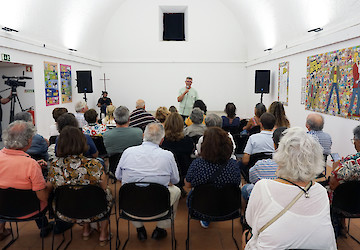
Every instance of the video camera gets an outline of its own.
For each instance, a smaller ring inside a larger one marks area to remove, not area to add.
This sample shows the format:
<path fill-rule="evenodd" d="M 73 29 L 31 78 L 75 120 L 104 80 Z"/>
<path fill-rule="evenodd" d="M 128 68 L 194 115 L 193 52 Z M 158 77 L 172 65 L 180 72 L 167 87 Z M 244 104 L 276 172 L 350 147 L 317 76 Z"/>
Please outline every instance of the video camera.
<path fill-rule="evenodd" d="M 33 79 L 30 77 L 22 76 L 18 77 L 14 76 L 10 76 L 10 77 L 4 75 L 3 74 L 2 79 L 6 79 L 5 82 L 5 84 L 11 87 L 13 92 L 18 86 L 24 87 L 26 86 L 26 82 L 25 81 L 21 81 L 19 80 L 29 79 Z"/>

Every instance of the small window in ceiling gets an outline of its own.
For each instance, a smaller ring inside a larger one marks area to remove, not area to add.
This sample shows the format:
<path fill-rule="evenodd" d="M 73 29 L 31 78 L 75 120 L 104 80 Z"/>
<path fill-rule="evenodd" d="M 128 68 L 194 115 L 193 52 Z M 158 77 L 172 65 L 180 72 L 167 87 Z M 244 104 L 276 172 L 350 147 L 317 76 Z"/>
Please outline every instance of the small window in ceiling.
<path fill-rule="evenodd" d="M 160 6 L 160 41 L 188 41 L 187 32 L 187 6 Z"/>
<path fill-rule="evenodd" d="M 185 39 L 185 34 L 184 17 L 184 13 L 164 13 L 163 16 L 163 40 L 166 41 L 184 41 Z"/>

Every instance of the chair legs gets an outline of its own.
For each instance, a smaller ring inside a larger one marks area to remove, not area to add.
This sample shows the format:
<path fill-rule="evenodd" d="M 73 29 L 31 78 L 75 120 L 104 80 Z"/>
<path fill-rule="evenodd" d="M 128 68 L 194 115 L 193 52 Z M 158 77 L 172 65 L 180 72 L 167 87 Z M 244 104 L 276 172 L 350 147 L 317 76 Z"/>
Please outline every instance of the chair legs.
<path fill-rule="evenodd" d="M 18 226 L 18 224 L 19 223 L 15 222 L 16 226 L 16 237 L 14 237 L 14 231 L 12 225 L 12 224 L 13 223 L 9 222 L 11 230 L 12 239 L 11 240 L 7 245 L 2 248 L 4 250 L 11 246 L 19 237 Z"/>
<path fill-rule="evenodd" d="M 239 250 L 239 247 L 237 242 L 234 236 L 234 220 L 232 220 L 232 237 L 237 249 Z"/>
<path fill-rule="evenodd" d="M 125 242 L 124 243 L 123 247 L 121 248 L 124 250 L 129 240 L 130 236 L 130 221 L 128 221 L 128 236 Z"/>
<path fill-rule="evenodd" d="M 348 228 L 347 232 L 348 230 L 348 235 L 359 244 L 360 244 L 360 241 L 350 234 L 350 218 L 348 218 Z"/>

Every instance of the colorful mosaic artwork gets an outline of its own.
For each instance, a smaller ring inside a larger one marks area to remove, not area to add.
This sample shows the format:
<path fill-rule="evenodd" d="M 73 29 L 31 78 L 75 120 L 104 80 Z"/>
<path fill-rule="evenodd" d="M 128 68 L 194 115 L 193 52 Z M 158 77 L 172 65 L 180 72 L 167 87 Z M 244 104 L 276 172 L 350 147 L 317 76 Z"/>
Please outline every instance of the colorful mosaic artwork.
<path fill-rule="evenodd" d="M 288 105 L 288 101 L 289 81 L 289 62 L 281 62 L 283 63 L 279 63 L 278 90 L 278 101 L 282 102 L 283 104 L 287 106 Z"/>
<path fill-rule="evenodd" d="M 70 65 L 66 65 L 60 64 L 60 69 L 61 87 L 61 95 L 62 103 L 68 103 L 72 102 L 72 94 L 71 75 L 71 67 Z"/>
<path fill-rule="evenodd" d="M 306 99 L 305 108 L 308 110 L 339 116 L 351 119 L 359 120 L 360 116 L 359 110 L 360 104 L 359 59 L 360 46 L 354 47 L 343 49 L 322 54 L 311 56 L 307 58 L 307 78 Z"/>
<path fill-rule="evenodd" d="M 59 104 L 59 100 L 58 79 L 58 72 L 57 63 L 45 62 L 44 63 L 45 86 L 46 104 L 46 106 L 47 106 Z"/>

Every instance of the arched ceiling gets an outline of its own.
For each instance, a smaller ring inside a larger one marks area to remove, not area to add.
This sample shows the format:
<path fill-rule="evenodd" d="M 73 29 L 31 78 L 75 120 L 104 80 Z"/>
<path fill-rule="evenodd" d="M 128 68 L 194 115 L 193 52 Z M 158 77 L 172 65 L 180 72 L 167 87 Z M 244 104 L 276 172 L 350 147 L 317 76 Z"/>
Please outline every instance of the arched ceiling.
<path fill-rule="evenodd" d="M 49 44 L 62 48 L 75 48 L 82 54 L 101 59 L 99 48 L 102 41 L 103 30 L 111 18 L 121 6 L 123 2 L 132 0 L 63 0 L 59 1 L 53 0 L 0 0 L 0 26 L 4 26 L 19 30 L 18 36 L 42 43 Z M 356 0 L 225 0 L 219 0 L 238 18 L 239 26 L 245 36 L 245 42 L 249 57 L 255 57 L 263 55 L 266 48 L 273 48 L 281 45 L 293 43 L 307 37 L 315 35 L 307 32 L 308 30 L 322 26 L 325 30 L 360 23 L 360 1 Z M 162 0 L 151 0 L 154 4 L 185 5 L 189 0 L 170 1 Z M 12 36 L 7 34 L 0 30 L 0 36 Z M 206 6 L 206 0 L 192 0 L 203 2 Z"/>

